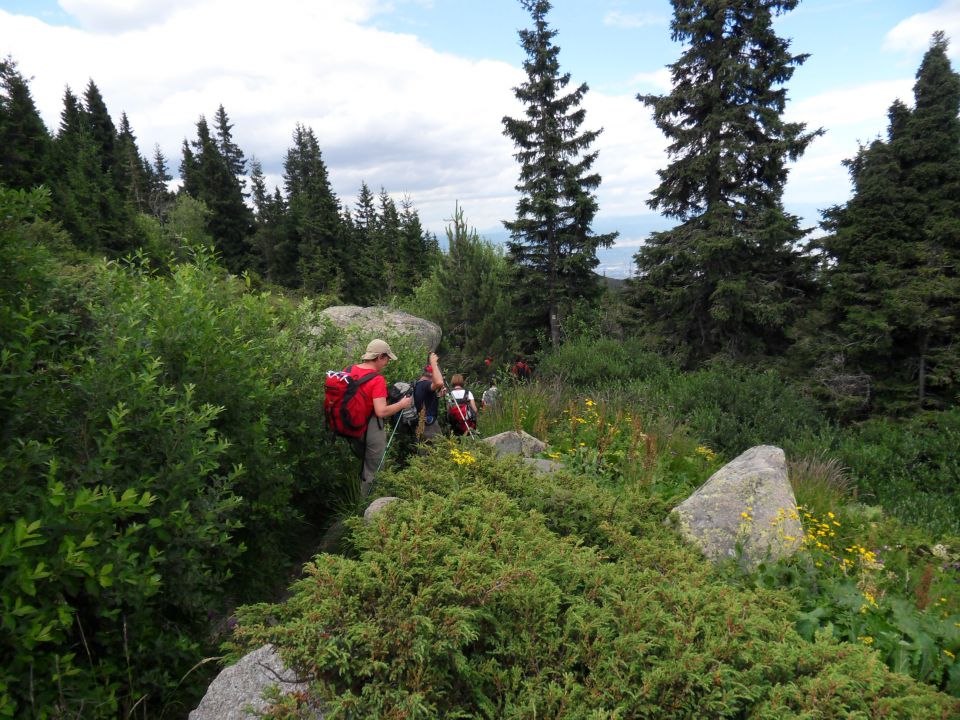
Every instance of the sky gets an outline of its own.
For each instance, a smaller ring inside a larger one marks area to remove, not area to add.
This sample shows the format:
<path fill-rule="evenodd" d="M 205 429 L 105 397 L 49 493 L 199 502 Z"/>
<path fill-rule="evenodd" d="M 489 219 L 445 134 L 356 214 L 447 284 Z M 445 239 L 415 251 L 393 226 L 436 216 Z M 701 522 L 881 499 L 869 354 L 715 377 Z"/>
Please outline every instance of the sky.
<path fill-rule="evenodd" d="M 310 126 L 317 135 L 333 188 L 344 204 L 353 205 L 362 182 L 399 200 L 408 195 L 426 227 L 441 236 L 459 203 L 469 224 L 495 243 L 507 239 L 501 222 L 514 216 L 518 170 L 511 141 L 503 135 L 502 117 L 523 114 L 512 90 L 525 80 L 517 31 L 530 23 L 518 0 L 11 0 L 0 0 L 0 56 L 12 55 L 29 82 L 34 100 L 49 129 L 57 128 L 65 86 L 80 95 L 91 78 L 97 84 L 116 123 L 125 111 L 146 158 L 158 144 L 176 175 L 184 138 L 193 139 L 200 114 L 210 119 L 222 103 L 233 125 L 234 142 L 262 163 L 270 187 L 282 184 L 282 162 L 297 123 Z M 960 0 L 801 0 L 798 7 L 775 21 L 778 34 L 791 40 L 791 52 L 811 55 L 789 81 L 786 119 L 826 130 L 792 166 L 783 202 L 813 228 L 822 209 L 848 200 L 851 185 L 842 161 L 855 155 L 859 144 L 886 133 L 886 111 L 897 97 L 912 106 L 914 76 L 934 30 L 946 31 L 954 68 L 960 70 Z M 649 232 L 673 225 L 645 205 L 657 183 L 657 171 L 668 163 L 665 140 L 636 94 L 669 92 L 668 65 L 678 58 L 682 47 L 670 39 L 670 0 L 555 0 L 549 17 L 562 71 L 571 74 L 571 86 L 587 82 L 585 129 L 604 129 L 592 148 L 600 152 L 595 167 L 601 176 L 595 232 L 619 231 L 616 247 L 601 251 L 599 272 L 620 278 L 632 273 L 632 257 Z"/>

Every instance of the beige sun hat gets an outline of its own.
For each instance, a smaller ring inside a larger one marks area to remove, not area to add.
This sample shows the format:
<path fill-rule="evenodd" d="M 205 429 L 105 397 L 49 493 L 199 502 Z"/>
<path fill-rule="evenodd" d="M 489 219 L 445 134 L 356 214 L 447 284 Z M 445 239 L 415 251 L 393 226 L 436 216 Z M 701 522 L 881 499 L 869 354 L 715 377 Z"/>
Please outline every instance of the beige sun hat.
<path fill-rule="evenodd" d="M 382 354 L 387 354 L 391 360 L 397 360 L 397 356 L 392 351 L 388 343 L 381 339 L 373 339 L 368 345 L 365 353 L 362 357 L 363 360 L 374 360 Z"/>

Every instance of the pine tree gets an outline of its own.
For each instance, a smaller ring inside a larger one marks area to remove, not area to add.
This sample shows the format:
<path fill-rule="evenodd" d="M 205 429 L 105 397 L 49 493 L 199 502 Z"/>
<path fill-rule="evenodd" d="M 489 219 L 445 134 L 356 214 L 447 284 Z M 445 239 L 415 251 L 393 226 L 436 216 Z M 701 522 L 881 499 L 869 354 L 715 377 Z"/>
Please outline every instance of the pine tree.
<path fill-rule="evenodd" d="M 799 0 L 673 0 L 672 38 L 686 46 L 679 60 L 670 66 L 674 89 L 665 96 L 639 95 L 637 99 L 652 108 L 655 122 L 669 140 L 670 165 L 659 172 L 661 181 L 647 204 L 682 223 L 667 232 L 653 233 L 635 257 L 638 271 L 631 295 L 647 327 L 683 351 L 691 365 L 719 352 L 741 357 L 783 353 L 787 345 L 786 329 L 803 309 L 805 295 L 810 291 L 810 268 L 796 247 L 804 233 L 795 217 L 783 211 L 781 199 L 787 176 L 786 162 L 800 156 L 820 130 L 806 133 L 804 124 L 782 121 L 787 92 L 782 86 L 807 56 L 789 54 L 789 43 L 773 33 L 773 16 L 793 9 Z"/>
<path fill-rule="evenodd" d="M 127 116 L 125 112 L 121 114 L 121 121 L 117 136 L 116 149 L 117 160 L 115 169 L 116 179 L 116 185 L 123 198 L 132 204 L 139 212 L 147 212 L 148 206 L 151 168 L 149 164 L 140 154 L 135 137 Z"/>
<path fill-rule="evenodd" d="M 278 249 L 283 247 L 286 206 L 278 187 L 273 194 L 268 193 L 265 178 L 260 161 L 253 156 L 250 161 L 251 169 L 251 193 L 254 206 L 254 220 L 255 230 L 251 240 L 253 269 L 275 282 L 279 282 L 282 276 L 279 266 Z"/>
<path fill-rule="evenodd" d="M 401 202 L 400 211 L 400 233 L 398 237 L 396 291 L 402 295 L 410 295 L 437 264 L 441 256 L 436 238 L 424 231 L 418 214 L 409 197 L 404 197 Z"/>
<path fill-rule="evenodd" d="M 588 88 L 585 84 L 565 93 L 570 77 L 569 73 L 561 74 L 558 60 L 559 48 L 552 43 L 557 32 L 549 28 L 546 17 L 552 5 L 546 0 L 521 0 L 521 5 L 531 16 L 534 28 L 519 30 L 519 38 L 528 58 L 524 62 L 527 81 L 513 90 L 526 109 L 524 118 L 503 117 L 504 134 L 512 140 L 519 151 L 514 155 L 520 165 L 516 219 L 504 223 L 512 236 L 508 244 L 511 261 L 517 273 L 518 307 L 529 308 L 537 325 L 548 328 L 552 344 L 560 344 L 562 319 L 569 302 L 598 296 L 600 287 L 593 270 L 598 264 L 596 250 L 612 244 L 616 234 L 594 235 L 591 228 L 598 207 L 594 194 L 601 181 L 600 175 L 589 172 L 598 154 L 588 150 L 601 131 L 580 131 L 586 113 L 580 106 Z"/>
<path fill-rule="evenodd" d="M 456 206 L 454 215 L 446 229 L 448 249 L 437 266 L 434 282 L 441 290 L 438 310 L 442 313 L 438 320 L 444 329 L 445 341 L 460 354 L 460 363 L 465 365 L 482 357 L 508 355 L 510 340 L 505 332 L 515 311 L 507 290 L 510 271 L 500 250 L 482 239 L 474 228 L 468 227 L 462 208 Z"/>
<path fill-rule="evenodd" d="M 288 150 L 284 164 L 284 180 L 287 207 L 286 222 L 286 240 L 277 248 L 279 281 L 288 284 L 302 286 L 314 291 L 338 293 L 344 281 L 343 261 L 345 254 L 341 244 L 343 234 L 339 204 L 330 186 L 327 169 L 322 157 L 317 139 L 312 129 L 298 124 L 294 130 L 293 147 Z"/>
<path fill-rule="evenodd" d="M 162 219 L 173 201 L 173 195 L 169 190 L 167 184 L 172 180 L 167 163 L 159 144 L 155 144 L 152 167 L 149 176 L 148 199 L 148 212 L 158 219 Z"/>
<path fill-rule="evenodd" d="M 805 342 L 817 351 L 820 364 L 834 367 L 837 374 L 866 374 L 872 381 L 879 406 L 894 411 L 952 402 L 960 382 L 960 352 L 954 340 L 960 333 L 960 101 L 960 77 L 950 66 L 944 34 L 936 33 L 917 73 L 912 110 L 897 100 L 890 108 L 887 141 L 877 140 L 865 147 L 848 164 L 855 191 L 849 203 L 825 211 L 823 227 L 830 233 L 818 242 L 825 255 L 825 291 L 820 326 Z"/>
<path fill-rule="evenodd" d="M 227 268 L 233 272 L 241 272 L 247 263 L 248 239 L 252 229 L 252 220 L 250 209 L 245 205 L 241 186 L 211 133 L 205 117 L 201 116 L 197 123 L 197 139 L 191 142 L 190 147 L 185 144 L 183 162 L 181 168 L 184 182 L 183 191 L 204 203 L 210 212 L 208 228 Z"/>
<path fill-rule="evenodd" d="M 351 256 L 346 264 L 348 281 L 344 289 L 344 297 L 349 301 L 364 304 L 368 304 L 381 299 L 380 281 L 383 276 L 383 260 L 377 240 L 379 220 L 374 196 L 366 182 L 362 181 L 352 213 L 352 228 L 350 238 Z"/>
<path fill-rule="evenodd" d="M 19 189 L 30 189 L 49 181 L 50 137 L 33 101 L 27 80 L 19 73 L 16 62 L 10 57 L 0 60 L 0 184 Z"/>
<path fill-rule="evenodd" d="M 233 124 L 230 123 L 222 103 L 218 108 L 215 118 L 217 142 L 220 152 L 226 161 L 231 171 L 243 188 L 245 183 L 244 176 L 246 169 L 246 161 L 242 150 L 233 142 L 232 133 Z"/>
<path fill-rule="evenodd" d="M 100 193 L 105 190 L 106 179 L 102 172 L 99 154 L 92 138 L 85 113 L 76 95 L 67 87 L 64 92 L 63 106 L 52 152 L 53 175 L 56 179 L 52 188 L 53 200 L 57 215 L 76 243 L 84 247 L 93 248 L 98 247 L 101 233 Z"/>
<path fill-rule="evenodd" d="M 90 135 L 97 149 L 100 158 L 102 170 L 105 174 L 113 172 L 117 162 L 116 148 L 117 138 L 117 131 L 99 89 L 91 78 L 84 93 L 84 108 Z"/>

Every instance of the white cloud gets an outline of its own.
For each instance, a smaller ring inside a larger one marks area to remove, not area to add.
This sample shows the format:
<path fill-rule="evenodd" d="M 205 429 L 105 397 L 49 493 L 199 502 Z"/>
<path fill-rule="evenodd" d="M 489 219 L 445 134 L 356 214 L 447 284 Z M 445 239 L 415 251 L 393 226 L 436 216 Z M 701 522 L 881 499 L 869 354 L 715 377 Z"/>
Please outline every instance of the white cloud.
<path fill-rule="evenodd" d="M 668 20 L 666 16 L 653 13 L 626 13 L 616 10 L 611 10 L 606 13 L 603 20 L 604 25 L 628 29 L 635 29 L 653 25 L 666 24 Z"/>
<path fill-rule="evenodd" d="M 960 0 L 944 0 L 940 6 L 932 10 L 914 15 L 902 21 L 887 33 L 884 43 L 884 49 L 913 52 L 924 51 L 928 47 L 933 33 L 942 29 L 951 40 L 950 55 L 954 58 L 960 57 Z"/>
<path fill-rule="evenodd" d="M 271 185 L 282 183 L 282 160 L 297 122 L 315 129 L 335 191 L 345 204 L 352 204 L 363 180 L 377 193 L 382 185 L 397 199 L 409 193 L 426 226 L 440 235 L 459 201 L 470 224 L 483 231 L 499 231 L 515 209 L 517 172 L 511 141 L 502 135 L 501 117 L 522 113 L 511 89 L 524 80 L 521 68 L 497 61 L 476 61 L 433 50 L 413 36 L 378 30 L 371 24 L 391 0 L 63 0 L 60 5 L 77 19 L 79 28 L 48 25 L 36 19 L 0 12 L 0 52 L 12 54 L 31 81 L 32 94 L 49 128 L 57 127 L 65 84 L 80 95 L 91 77 L 97 83 L 115 120 L 125 110 L 147 157 L 158 142 L 175 175 L 184 137 L 193 138 L 198 115 L 211 117 L 222 102 L 234 124 L 234 138 L 247 155 L 259 158 Z M 585 98 L 585 129 L 605 128 L 593 148 L 600 152 L 595 168 L 604 178 L 598 193 L 600 226 L 623 231 L 617 246 L 637 247 L 651 225 L 634 222 L 652 215 L 645 203 L 658 182 L 657 170 L 666 166 L 665 139 L 652 122 L 649 111 L 631 94 L 613 95 L 591 90 Z M 839 162 L 856 154 L 857 140 L 868 141 L 886 129 L 886 110 L 895 98 L 911 99 L 912 77 L 822 93 L 788 105 L 788 118 L 830 128 L 793 168 L 786 201 L 828 205 L 848 196 L 847 173 Z M 631 86 L 656 93 L 670 90 L 669 69 L 635 75 Z M 960 0 L 953 0 L 939 9 L 956 7 Z M 930 41 L 924 30 L 922 48 Z M 397 3 L 429 0 L 392 0 Z"/>
<path fill-rule="evenodd" d="M 663 92 L 669 92 L 672 88 L 672 76 L 669 68 L 664 67 L 655 71 L 638 73 L 631 78 L 631 84 L 642 88 L 651 89 Z"/>
<path fill-rule="evenodd" d="M 126 3 L 65 0 L 87 29 L 49 26 L 35 19 L 0 12 L 0 45 L 17 59 L 48 127 L 58 126 L 65 84 L 80 95 L 91 77 L 97 83 L 115 120 L 126 110 L 144 153 L 152 157 L 152 144 L 159 143 L 174 171 L 178 168 L 183 137 L 195 137 L 194 124 L 201 113 L 210 118 L 222 102 L 234 124 L 234 139 L 248 155 L 257 155 L 270 178 L 279 181 L 282 160 L 296 122 L 311 126 L 318 136 L 336 192 L 350 204 L 363 180 L 376 190 L 382 186 L 398 197 L 408 192 L 431 229 L 439 229 L 459 198 L 475 224 L 494 225 L 511 213 L 516 172 L 510 141 L 502 136 L 501 116 L 520 113 L 510 89 L 522 81 L 522 71 L 502 62 L 467 60 L 431 50 L 412 36 L 380 31 L 358 23 L 361 4 L 371 13 L 374 3 L 297 0 L 274 0 L 270 3 L 182 0 L 175 11 L 156 14 L 156 3 Z M 102 34 L 98 31 L 123 20 L 129 29 Z"/>

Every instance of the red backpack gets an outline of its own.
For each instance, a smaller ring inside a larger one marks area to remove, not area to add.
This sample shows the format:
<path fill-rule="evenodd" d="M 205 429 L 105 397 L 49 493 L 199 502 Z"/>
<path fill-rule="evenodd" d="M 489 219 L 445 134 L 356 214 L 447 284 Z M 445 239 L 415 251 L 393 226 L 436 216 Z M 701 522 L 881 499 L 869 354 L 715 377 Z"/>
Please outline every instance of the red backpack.
<path fill-rule="evenodd" d="M 459 400 L 450 396 L 453 402 L 448 409 L 447 415 L 452 431 L 457 435 L 465 435 L 469 433 L 477 427 L 476 418 L 468 398 L 468 393 L 464 391 L 464 396 Z"/>
<path fill-rule="evenodd" d="M 364 435 L 372 410 L 366 397 L 357 391 L 363 384 L 377 376 L 379 373 L 369 373 L 358 379 L 350 376 L 353 366 L 342 371 L 327 371 L 324 406 L 327 428 L 345 437 L 356 438 Z"/>

